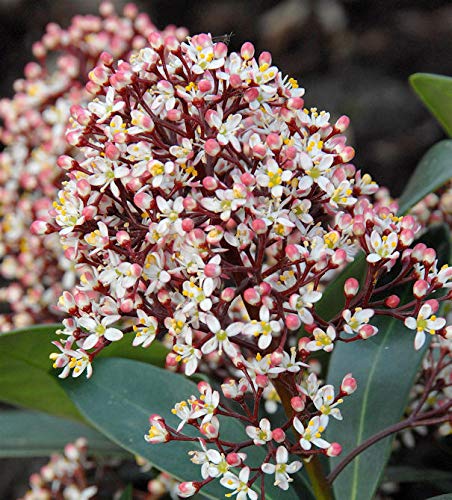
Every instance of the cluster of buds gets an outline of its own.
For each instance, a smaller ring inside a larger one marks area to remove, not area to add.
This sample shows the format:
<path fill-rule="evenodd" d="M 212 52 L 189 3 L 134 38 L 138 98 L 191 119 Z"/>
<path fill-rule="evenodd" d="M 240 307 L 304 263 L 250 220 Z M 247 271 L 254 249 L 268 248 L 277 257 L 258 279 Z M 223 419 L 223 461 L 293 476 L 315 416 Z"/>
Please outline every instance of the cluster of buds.
<path fill-rule="evenodd" d="M 63 290 L 72 288 L 77 279 L 73 263 L 65 257 L 56 235 L 39 238 L 29 233 L 29 227 L 37 217 L 45 220 L 60 187 L 63 177 L 56 160 L 62 154 L 72 150 L 65 140 L 65 130 L 71 106 L 87 102 L 89 95 L 84 86 L 88 81 L 88 74 L 104 50 L 109 50 L 115 58 L 125 57 L 128 53 L 145 45 L 148 35 L 156 29 L 146 14 L 138 14 L 135 6 L 127 4 L 122 17 L 118 16 L 110 3 L 104 2 L 100 8 L 100 16 L 76 16 L 67 30 L 50 23 L 42 40 L 34 44 L 33 51 L 36 61 L 26 65 L 24 78 L 14 83 L 15 96 L 11 99 L 3 99 L 0 103 L 0 117 L 4 123 L 0 133 L 0 141 L 6 146 L 0 157 L 0 275 L 10 283 L 0 291 L 0 299 L 9 305 L 10 313 L 0 317 L 0 331 L 60 319 L 55 304 Z M 187 31 L 169 27 L 163 32 L 183 38 Z"/>
<path fill-rule="evenodd" d="M 333 385 L 321 385 L 314 372 L 290 388 L 296 396 L 290 399 L 291 415 L 278 427 L 273 427 L 268 419 L 259 417 L 259 407 L 265 388 L 271 379 L 277 379 L 281 371 L 281 366 L 273 363 L 271 359 L 263 359 L 261 365 L 268 365 L 265 376 L 252 360 L 237 363 L 237 368 L 243 375 L 242 379 L 226 381 L 221 387 L 222 395 L 205 382 L 198 383 L 199 395 L 176 404 L 172 412 L 180 421 L 177 428 L 173 428 L 159 415 L 151 415 L 150 420 L 151 427 L 144 439 L 153 444 L 182 440 L 195 442 L 201 448 L 189 452 L 192 462 L 201 466 L 202 480 L 195 482 L 184 482 L 178 485 L 178 496 L 190 497 L 213 480 L 218 480 L 227 490 L 234 490 L 226 495 L 239 494 L 237 498 L 256 500 L 259 494 L 252 488 L 255 486 L 265 498 L 265 476 L 272 478 L 273 484 L 285 491 L 293 480 L 291 476 L 302 468 L 302 460 L 289 461 L 290 454 L 305 459 L 321 454 L 331 457 L 341 454 L 341 446 L 337 443 L 329 443 L 322 435 L 325 431 L 331 418 L 341 420 L 342 416 L 338 406 L 343 402 L 343 398 L 356 390 L 356 380 L 349 374 L 344 377 L 339 394 L 335 395 Z M 246 424 L 244 436 L 237 435 L 237 428 L 232 434 L 227 422 L 237 418 Z M 247 450 L 256 445 L 262 450 L 261 459 L 248 457 Z M 185 424 L 194 427 L 198 433 L 198 437 L 189 437 L 181 432 Z M 292 373 L 300 374 L 304 364 L 296 361 L 291 368 Z M 296 440 L 287 431 L 293 426 L 297 434 Z M 231 407 L 235 404 L 239 413 Z M 218 416 L 222 417 L 221 424 Z"/>
<path fill-rule="evenodd" d="M 30 489 L 21 500 L 38 500 L 54 498 L 60 498 L 66 500 L 88 500 L 96 495 L 98 487 L 88 484 L 87 476 L 87 472 L 92 466 L 87 459 L 87 444 L 85 439 L 79 438 L 73 443 L 67 444 L 64 449 L 64 455 L 56 454 L 52 456 L 48 464 L 44 465 L 41 469 L 39 473 L 32 474 L 30 478 Z"/>
<path fill-rule="evenodd" d="M 302 467 L 297 462 L 287 463 L 289 453 L 308 456 L 313 445 L 327 455 L 336 455 L 341 448 L 320 438 L 329 416 L 341 415 L 334 405 L 357 385 L 350 376 L 337 396 L 331 385 L 311 391 L 298 389 L 312 355 L 321 349 L 330 353 L 338 342 L 353 342 L 379 333 L 371 318 L 382 316 L 394 317 L 416 332 L 413 342 L 418 350 L 429 334 L 450 338 L 452 332 L 445 319 L 437 316 L 440 304 L 451 296 L 452 268 L 439 268 L 435 250 L 420 243 L 412 247 L 420 225 L 413 216 L 396 216 L 387 205 L 370 203 L 379 186 L 349 163 L 355 153 L 343 136 L 349 122 L 345 116 L 330 124 L 329 113 L 304 108 L 304 91 L 295 80 L 282 75 L 266 51 L 255 57 L 255 47 L 247 41 L 236 54 L 204 33 L 179 42 L 177 36 L 152 32 L 147 46 L 118 62 L 105 52 L 90 74 L 86 89 L 96 97 L 86 106 L 74 105 L 66 138 L 75 152 L 59 157 L 58 164 L 68 175 L 48 219 L 37 220 L 32 226 L 33 232 L 48 235 L 58 232 L 67 257 L 79 272 L 81 282 L 60 297 L 59 306 L 68 313 L 53 359 L 61 377 L 91 374 L 93 357 L 126 334 L 137 348 L 150 346 L 155 339 L 164 337 L 172 348 L 167 358 L 168 368 L 182 367 L 186 375 L 193 375 L 209 359 L 227 365 L 231 378 L 223 387 L 224 395 L 243 405 L 240 413 L 220 407 L 219 394 L 203 385 L 202 396 L 177 404 L 174 413 L 200 429 L 205 449 L 192 457 L 202 465 L 205 483 L 221 474 L 214 466 L 223 453 L 206 449 L 209 442 L 228 448 L 219 437 L 219 413 L 247 422 L 248 446 L 268 444 L 268 458 L 257 468 L 245 465 L 234 444 L 239 475 L 227 470 L 220 476 L 223 486 L 255 498 L 251 484 L 264 473 L 274 474 L 276 484 L 285 490 L 289 482 L 288 471 Z M 322 318 L 317 309 L 326 282 L 361 250 L 366 254 L 367 270 L 362 287 L 354 277 L 344 284 L 344 307 L 333 318 Z M 289 409 L 288 422 L 274 433 L 258 413 L 260 400 L 276 392 Z M 161 442 L 179 438 L 181 427 L 172 430 L 160 416 L 152 416 L 149 442 Z M 202 483 L 182 483 L 179 493 L 187 496 L 198 490 Z M 292 424 L 301 438 L 291 444 L 284 433 Z M 407 302 L 396 295 L 403 284 L 412 291 Z M 243 407 L 245 392 L 255 399 L 251 407 Z"/>
<path fill-rule="evenodd" d="M 411 213 L 415 215 L 422 224 L 427 227 L 435 224 L 444 223 L 452 229 L 452 182 L 450 182 L 437 191 L 428 195 L 416 205 L 412 208 Z"/>

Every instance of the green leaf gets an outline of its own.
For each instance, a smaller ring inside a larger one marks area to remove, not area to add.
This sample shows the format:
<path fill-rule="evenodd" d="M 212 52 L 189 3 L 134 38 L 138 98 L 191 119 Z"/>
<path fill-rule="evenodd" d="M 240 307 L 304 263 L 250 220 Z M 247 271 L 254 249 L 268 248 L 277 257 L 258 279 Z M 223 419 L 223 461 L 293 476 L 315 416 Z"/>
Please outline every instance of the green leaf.
<path fill-rule="evenodd" d="M 47 456 L 56 452 L 61 452 L 66 444 L 74 441 L 80 437 L 85 437 L 88 441 L 90 454 L 96 455 L 121 456 L 130 456 L 126 452 L 100 433 L 89 427 L 75 422 L 41 413 L 19 410 L 5 410 L 0 413 L 0 458 L 17 457 L 34 457 Z"/>
<path fill-rule="evenodd" d="M 0 401 L 25 407 L 76 420 L 83 421 L 82 416 L 59 384 L 55 376 L 57 372 L 52 368 L 49 354 L 57 349 L 50 343 L 58 338 L 55 332 L 61 325 L 46 325 L 26 328 L 6 333 L 0 336 Z M 155 341 L 149 348 L 133 347 L 131 343 L 131 337 L 126 335 L 122 340 L 114 343 L 103 351 L 98 357 L 120 356 L 126 358 L 136 359 L 153 364 L 163 365 L 167 351 L 161 343 Z"/>
<path fill-rule="evenodd" d="M 120 500 L 133 500 L 133 485 L 131 484 L 129 484 L 123 491 L 119 499 Z"/>
<path fill-rule="evenodd" d="M 414 173 L 411 177 L 402 195 L 399 200 L 399 214 L 405 214 L 417 203 L 430 193 L 438 189 L 452 178 L 452 140 L 443 140 L 431 147 L 423 157 L 417 167 Z"/>
<path fill-rule="evenodd" d="M 371 436 L 393 424 L 399 422 L 403 415 L 409 395 L 427 346 L 417 352 L 414 348 L 414 334 L 404 326 L 403 322 L 387 317 L 379 317 L 371 323 L 378 327 L 380 333 L 371 339 L 350 343 L 338 343 L 333 351 L 330 361 L 327 382 L 337 387 L 346 373 L 352 372 L 358 383 L 358 390 L 344 402 L 342 409 L 344 420 L 340 422 L 333 420 L 327 428 L 330 439 L 339 441 L 343 447 L 343 457 Z M 384 467 L 389 457 L 393 437 L 388 437 L 374 445 L 356 457 L 341 473 L 334 482 L 334 491 L 338 499 L 357 500 L 371 499 L 380 482 Z M 430 242 L 434 239 L 437 243 L 438 258 L 447 260 L 450 249 L 447 243 L 447 230 L 440 226 L 426 234 L 423 239 Z M 401 295 L 402 303 L 405 297 L 411 297 L 412 292 L 408 286 Z"/>
<path fill-rule="evenodd" d="M 432 497 L 426 500 L 452 500 L 452 493 L 446 493 L 448 494 L 443 494 L 438 496 Z"/>
<path fill-rule="evenodd" d="M 431 483 L 435 484 L 437 482 L 451 479 L 451 475 L 450 471 L 431 469 L 425 469 L 409 466 L 389 466 L 386 470 L 384 476 L 384 481 L 387 481 L 401 483 Z"/>
<path fill-rule="evenodd" d="M 443 127 L 447 134 L 452 137 L 452 78 L 447 76 L 424 73 L 418 73 L 411 75 L 409 80 L 413 88 L 422 101 Z"/>
<path fill-rule="evenodd" d="M 180 421 L 170 410 L 179 401 L 188 399 L 192 394 L 199 394 L 196 385 L 185 377 L 147 364 L 123 359 L 104 359 L 97 362 L 93 377 L 89 380 L 66 379 L 61 383 L 85 417 L 101 432 L 109 438 L 132 453 L 143 457 L 156 467 L 183 481 L 201 480 L 200 466 L 191 463 L 187 454 L 189 450 L 200 449 L 198 443 L 175 441 L 162 444 L 150 445 L 143 438 L 149 427 L 148 419 L 151 414 L 156 413 L 162 415 L 170 426 L 176 427 Z M 244 427 L 239 421 L 227 418 L 221 421 L 221 437 L 236 442 L 247 438 Z M 213 498 L 223 498 L 227 490 L 215 480 L 199 491 L 204 495 Z M 265 453 L 261 447 L 252 446 L 245 450 L 248 455 L 247 462 L 256 467 L 262 463 Z M 266 476 L 266 500 L 275 499 L 281 497 L 281 490 L 272 486 L 274 479 Z M 288 499 L 299 498 L 292 488 L 283 494 Z M 190 426 L 185 426 L 184 432 L 190 432 Z"/>

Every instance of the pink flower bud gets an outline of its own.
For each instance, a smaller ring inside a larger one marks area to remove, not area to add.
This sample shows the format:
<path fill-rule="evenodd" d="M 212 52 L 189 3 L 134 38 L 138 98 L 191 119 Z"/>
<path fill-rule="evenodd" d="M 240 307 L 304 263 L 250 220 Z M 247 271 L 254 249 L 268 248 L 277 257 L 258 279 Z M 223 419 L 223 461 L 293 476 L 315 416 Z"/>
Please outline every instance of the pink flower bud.
<path fill-rule="evenodd" d="M 283 355 L 281 351 L 277 350 L 272 353 L 270 357 L 271 365 L 274 366 L 279 366 L 281 363 L 283 359 Z"/>
<path fill-rule="evenodd" d="M 304 104 L 304 100 L 303 99 L 299 97 L 294 97 L 296 98 L 289 98 L 286 105 L 287 105 L 287 108 L 291 110 L 298 110 L 302 109 Z"/>
<path fill-rule="evenodd" d="M 255 379 L 256 385 L 261 388 L 264 388 L 268 386 L 269 380 L 268 382 L 268 377 L 264 375 L 257 375 Z"/>
<path fill-rule="evenodd" d="M 123 299 L 120 303 L 120 308 L 121 312 L 128 313 L 132 312 L 135 308 L 134 301 L 129 298 L 125 299 Z"/>
<path fill-rule="evenodd" d="M 355 222 L 352 227 L 354 235 L 359 237 L 364 235 L 366 231 L 365 225 L 361 222 Z"/>
<path fill-rule="evenodd" d="M 399 305 L 400 301 L 400 298 L 396 295 L 391 295 L 385 299 L 385 305 L 390 308 L 395 308 Z"/>
<path fill-rule="evenodd" d="M 218 156 L 221 151 L 221 147 L 217 140 L 211 138 L 206 141 L 204 145 L 204 149 L 206 153 L 210 156 L 214 157 Z"/>
<path fill-rule="evenodd" d="M 298 330 L 299 329 L 301 325 L 301 321 L 298 315 L 292 314 L 287 314 L 285 318 L 285 323 L 288 329 L 292 331 Z"/>
<path fill-rule="evenodd" d="M 417 243 L 414 247 L 411 253 L 411 257 L 414 261 L 419 262 L 421 262 L 423 258 L 424 254 L 424 252 L 427 248 L 426 244 L 421 243 Z"/>
<path fill-rule="evenodd" d="M 346 163 L 350 161 L 354 158 L 355 154 L 355 150 L 352 147 L 348 146 L 344 148 L 344 150 L 340 153 L 340 157 L 342 161 L 342 162 Z"/>
<path fill-rule="evenodd" d="M 105 146 L 105 156 L 111 160 L 115 160 L 119 159 L 120 155 L 120 151 L 119 150 L 115 145 L 111 143 L 107 143 Z"/>
<path fill-rule="evenodd" d="M 93 219 L 97 213 L 97 208 L 96 206 L 88 205 L 90 206 L 86 206 L 82 211 L 82 215 L 87 221 Z"/>
<path fill-rule="evenodd" d="M 225 301 L 226 302 L 231 302 L 235 297 L 235 289 L 230 287 L 228 287 L 224 289 L 221 294 L 221 300 Z"/>
<path fill-rule="evenodd" d="M 245 173 L 241 175 L 240 179 L 243 184 L 243 185 L 249 187 L 249 186 L 253 186 L 257 183 L 256 182 L 255 176 L 248 172 L 245 172 Z"/>
<path fill-rule="evenodd" d="M 182 113 L 180 110 L 176 109 L 173 109 L 168 111 L 167 116 L 168 120 L 171 121 L 175 122 L 180 121 L 182 117 Z"/>
<path fill-rule="evenodd" d="M 426 249 L 424 252 L 423 259 L 423 263 L 428 266 L 431 266 L 435 261 L 436 257 L 436 253 L 434 249 L 432 248 L 426 248 Z"/>
<path fill-rule="evenodd" d="M 306 346 L 311 340 L 309 337 L 301 337 L 298 342 L 298 351 L 307 351 Z"/>
<path fill-rule="evenodd" d="M 408 247 L 414 240 L 415 235 L 413 231 L 410 229 L 405 229 L 403 230 L 402 230 L 399 236 L 399 240 L 402 244 L 404 247 Z"/>
<path fill-rule="evenodd" d="M 341 248 L 336 250 L 335 251 L 331 259 L 331 263 L 335 266 L 337 267 L 342 265 L 342 264 L 346 262 L 347 256 L 347 255 L 344 249 Z"/>
<path fill-rule="evenodd" d="M 361 338 L 366 339 L 367 339 L 373 336 L 377 333 L 378 333 L 378 329 L 371 325 L 367 324 L 362 326 L 359 330 L 359 334 Z"/>
<path fill-rule="evenodd" d="M 299 260 L 301 258 L 300 247 L 294 244 L 290 244 L 286 246 L 285 253 L 288 259 L 292 262 Z"/>
<path fill-rule="evenodd" d="M 258 99 L 259 95 L 259 90 L 254 87 L 251 88 L 246 90 L 246 91 L 243 97 L 244 97 L 244 99 L 247 103 L 251 103 Z"/>
<path fill-rule="evenodd" d="M 342 447 L 339 443 L 335 442 L 330 444 L 326 451 L 326 454 L 331 457 L 335 457 L 341 454 L 342 452 Z"/>
<path fill-rule="evenodd" d="M 436 314 L 439 308 L 439 302 L 435 299 L 432 299 L 425 301 L 425 304 L 429 305 L 431 308 L 433 313 Z"/>
<path fill-rule="evenodd" d="M 154 198 L 147 193 L 142 191 L 143 192 L 137 193 L 134 197 L 134 203 L 140 208 L 145 211 L 150 209 L 153 199 Z"/>
<path fill-rule="evenodd" d="M 189 196 L 183 200 L 183 205 L 184 209 L 188 211 L 192 211 L 196 209 L 197 205 L 197 204 L 196 200 Z"/>
<path fill-rule="evenodd" d="M 30 230 L 32 234 L 37 235 L 41 235 L 48 234 L 52 232 L 51 227 L 47 222 L 40 220 L 35 220 L 31 225 Z"/>
<path fill-rule="evenodd" d="M 350 119 L 346 115 L 342 115 L 336 122 L 335 125 L 335 129 L 339 131 L 340 132 L 344 132 L 348 127 L 350 123 Z"/>
<path fill-rule="evenodd" d="M 119 245 L 122 246 L 127 246 L 130 242 L 130 235 L 125 231 L 121 230 L 116 233 L 116 239 Z"/>
<path fill-rule="evenodd" d="M 301 397 L 297 396 L 292 398 L 291 399 L 291 407 L 292 407 L 294 411 L 299 412 L 303 411 L 305 407 L 305 399 Z"/>
<path fill-rule="evenodd" d="M 341 386 L 341 392 L 348 395 L 352 394 L 356 390 L 357 386 L 357 383 L 355 378 L 353 378 L 351 373 L 350 373 L 346 375 L 345 375 L 342 381 Z"/>
<path fill-rule="evenodd" d="M 153 32 L 149 35 L 148 40 L 152 48 L 157 51 L 163 48 L 163 40 L 161 35 L 157 32 Z"/>
<path fill-rule="evenodd" d="M 259 293 L 253 288 L 249 288 L 244 291 L 243 296 L 245 301 L 249 304 L 253 305 L 257 305 L 261 302 L 261 298 Z"/>
<path fill-rule="evenodd" d="M 259 56 L 258 61 L 259 65 L 261 65 L 266 64 L 271 65 L 272 61 L 272 56 L 270 52 L 266 51 L 263 51 Z"/>
<path fill-rule="evenodd" d="M 249 60 L 253 58 L 255 51 L 254 45 L 253 44 L 249 42 L 245 42 L 242 46 L 240 52 L 241 57 L 245 60 Z"/>
<path fill-rule="evenodd" d="M 212 278 L 216 278 L 220 276 L 222 271 L 221 266 L 217 264 L 206 264 L 205 268 L 204 269 L 204 274 L 208 277 Z"/>
<path fill-rule="evenodd" d="M 282 428 L 277 428 L 272 431 L 272 439 L 279 443 L 285 442 L 284 441 L 286 437 L 285 433 Z"/>
<path fill-rule="evenodd" d="M 190 232 L 194 227 L 194 223 L 192 219 L 188 218 L 184 219 L 183 218 L 181 225 L 182 229 L 186 232 Z"/>
<path fill-rule="evenodd" d="M 266 282 L 262 282 L 257 286 L 259 287 L 259 291 L 262 297 L 263 296 L 268 296 L 272 292 L 272 288 L 270 284 Z"/>
<path fill-rule="evenodd" d="M 252 227 L 253 231 L 257 234 L 265 234 L 267 231 L 267 227 L 263 219 L 256 219 L 252 221 Z"/>
<path fill-rule="evenodd" d="M 173 352 L 171 352 L 167 354 L 165 362 L 165 368 L 168 369 L 173 369 L 173 371 L 177 368 L 178 364 L 177 358 L 177 354 Z"/>
<path fill-rule="evenodd" d="M 217 189 L 218 187 L 218 182 L 214 177 L 208 176 L 202 180 L 203 187 L 209 191 L 213 191 Z"/>
<path fill-rule="evenodd" d="M 238 466 L 242 463 L 244 454 L 240 453 L 230 453 L 226 455 L 226 460 L 229 465 L 233 467 L 237 467 Z"/>
<path fill-rule="evenodd" d="M 429 284 L 424 280 L 420 279 L 415 282 L 413 286 L 413 294 L 417 299 L 421 299 L 422 298 L 426 295 L 429 288 Z"/>
<path fill-rule="evenodd" d="M 271 133 L 267 136 L 266 141 L 266 143 L 270 148 L 272 151 L 276 151 L 281 149 L 283 143 L 282 138 L 279 134 L 275 133 Z"/>
<path fill-rule="evenodd" d="M 359 289 L 359 283 L 357 279 L 353 278 L 349 278 L 345 281 L 344 286 L 344 293 L 347 298 L 351 298 L 355 297 Z"/>
<path fill-rule="evenodd" d="M 192 496 L 197 492 L 199 488 L 198 483 L 192 482 L 183 482 L 178 485 L 177 489 L 177 493 L 179 497 L 186 498 Z"/>
<path fill-rule="evenodd" d="M 91 192 L 91 186 L 87 180 L 86 179 L 82 179 L 78 181 L 77 181 L 76 185 L 77 189 L 77 193 L 79 194 L 81 198 L 87 198 Z"/>

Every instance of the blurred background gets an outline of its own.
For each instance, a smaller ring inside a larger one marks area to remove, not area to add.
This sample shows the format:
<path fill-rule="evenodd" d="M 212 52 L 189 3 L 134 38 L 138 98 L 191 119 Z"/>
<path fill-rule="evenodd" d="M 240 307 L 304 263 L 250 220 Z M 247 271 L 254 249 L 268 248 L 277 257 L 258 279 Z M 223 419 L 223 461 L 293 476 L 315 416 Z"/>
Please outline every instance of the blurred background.
<path fill-rule="evenodd" d="M 229 47 L 236 51 L 244 41 L 252 41 L 258 49 L 272 51 L 274 62 L 283 72 L 295 77 L 306 90 L 306 106 L 329 110 L 334 118 L 346 113 L 352 120 L 349 142 L 356 150 L 355 164 L 372 175 L 380 184 L 388 186 L 395 197 L 400 194 L 410 174 L 425 151 L 445 135 L 411 90 L 407 80 L 411 73 L 428 72 L 452 75 L 452 1 L 444 0 L 260 0 L 143 0 L 135 2 L 141 11 L 149 13 L 154 23 L 161 28 L 168 24 L 186 26 L 192 34 L 206 30 L 216 36 L 232 34 Z M 93 0 L 0 0 L 0 97 L 12 96 L 13 81 L 22 76 L 23 67 L 31 58 L 31 44 L 42 36 L 46 24 L 51 21 L 66 27 L 74 14 L 96 13 L 100 1 Z M 0 465 L 0 499 L 8 499 L 22 493 L 29 474 L 46 461 L 1 460 Z M 436 463 L 449 464 L 452 457 L 436 444 L 424 442 L 416 451 L 418 459 L 434 467 Z M 392 498 L 424 498 L 436 493 L 435 489 L 419 490 L 406 487 Z M 113 0 L 119 12 L 126 1 Z"/>
<path fill-rule="evenodd" d="M 452 76 L 452 2 L 448 0 L 260 0 L 142 0 L 136 2 L 141 11 L 148 12 L 159 28 L 171 23 L 188 27 L 191 33 L 206 31 L 218 36 L 232 33 L 230 44 L 232 50 L 239 49 L 243 41 L 251 40 L 259 50 L 271 50 L 277 67 L 297 78 L 306 89 L 306 106 L 329 110 L 333 116 L 348 114 L 352 120 L 350 143 L 357 151 L 355 164 L 369 173 L 381 184 L 388 186 L 394 196 L 399 195 L 407 179 L 424 152 L 444 134 L 417 99 L 407 83 L 408 76 L 415 72 L 435 72 Z M 0 0 L 0 69 L 1 73 L 0 96 L 11 96 L 13 81 L 22 75 L 23 66 L 31 57 L 31 44 L 42 36 L 45 25 L 51 21 L 67 26 L 72 16 L 79 13 L 96 13 L 100 1 L 95 0 Z M 126 1 L 113 0 L 119 11 Z"/>

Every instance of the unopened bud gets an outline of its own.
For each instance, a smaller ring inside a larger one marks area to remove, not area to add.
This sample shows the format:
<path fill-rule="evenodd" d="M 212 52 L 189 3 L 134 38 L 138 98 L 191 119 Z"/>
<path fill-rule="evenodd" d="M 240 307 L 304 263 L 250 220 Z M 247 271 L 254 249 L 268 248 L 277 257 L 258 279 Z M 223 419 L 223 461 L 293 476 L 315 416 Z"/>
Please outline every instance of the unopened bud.
<path fill-rule="evenodd" d="M 292 407 L 294 411 L 299 412 L 303 411 L 305 407 L 305 400 L 302 398 L 298 396 L 291 398 L 291 407 Z"/>
<path fill-rule="evenodd" d="M 342 381 L 341 386 L 340 388 L 342 393 L 349 395 L 355 392 L 357 385 L 356 379 L 354 377 L 353 378 L 351 373 L 345 375 Z"/>
<path fill-rule="evenodd" d="M 339 443 L 335 442 L 330 444 L 326 451 L 327 456 L 334 457 L 335 457 L 341 454 L 342 450 L 342 446 Z"/>
<path fill-rule="evenodd" d="M 345 281 L 344 286 L 344 293 L 347 298 L 351 298 L 355 297 L 359 289 L 359 283 L 357 279 L 353 278 L 349 278 Z"/>
<path fill-rule="evenodd" d="M 397 308 L 400 302 L 400 298 L 396 295 L 391 295 L 385 299 L 385 305 L 390 308 Z"/>
<path fill-rule="evenodd" d="M 429 288 L 429 284 L 424 280 L 420 279 L 415 282 L 413 286 L 413 295 L 418 299 L 425 297 Z"/>
<path fill-rule="evenodd" d="M 284 442 L 286 435 L 282 428 L 277 428 L 272 431 L 272 439 L 277 442 L 280 443 Z"/>

